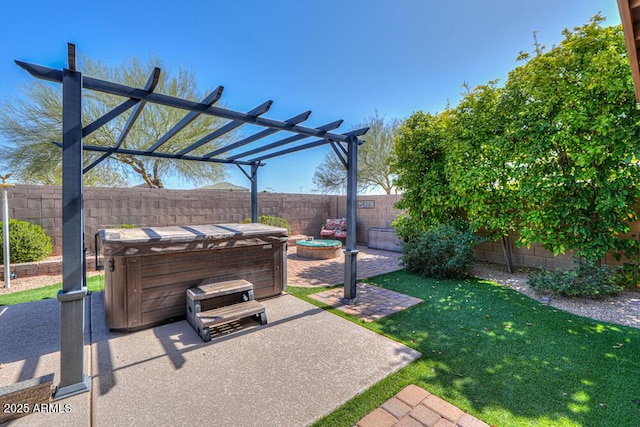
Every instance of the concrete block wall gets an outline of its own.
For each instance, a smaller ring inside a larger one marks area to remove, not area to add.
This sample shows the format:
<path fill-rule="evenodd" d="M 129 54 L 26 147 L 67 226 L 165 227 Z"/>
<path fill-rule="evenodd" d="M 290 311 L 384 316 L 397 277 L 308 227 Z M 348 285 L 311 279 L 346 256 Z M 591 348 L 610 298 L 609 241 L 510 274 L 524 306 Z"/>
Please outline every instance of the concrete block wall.
<path fill-rule="evenodd" d="M 94 251 L 94 235 L 102 228 L 115 227 L 122 224 L 133 224 L 139 227 L 150 226 L 193 225 L 232 222 L 239 222 L 250 216 L 250 192 L 210 190 L 180 190 L 133 188 L 100 188 L 90 187 L 85 189 L 85 234 L 90 253 Z M 326 218 L 346 217 L 346 196 L 305 194 L 258 193 L 259 214 L 282 217 L 288 220 L 292 228 L 292 233 L 318 237 Z M 8 190 L 9 214 L 11 218 L 26 220 L 42 225 L 54 243 L 54 256 L 62 253 L 62 188 L 57 186 L 18 185 Z M 358 200 L 373 208 L 358 208 L 356 237 L 358 244 L 367 245 L 368 229 L 372 227 L 388 227 L 401 212 L 393 206 L 401 199 L 401 195 L 375 195 L 371 196 L 359 196 Z M 573 265 L 573 253 L 556 256 L 535 243 L 529 248 L 515 246 L 515 239 L 511 238 L 513 262 L 517 266 L 543 266 L 554 269 L 567 269 Z M 485 242 L 476 249 L 477 259 L 504 264 L 502 242 Z M 631 235 L 640 237 L 640 221 L 631 224 Z M 604 262 L 608 264 L 620 263 L 608 254 Z"/>
<path fill-rule="evenodd" d="M 536 267 L 541 266 L 550 269 L 566 270 L 572 268 L 574 259 L 574 254 L 570 252 L 554 256 L 552 252 L 545 249 L 539 244 L 532 244 L 529 248 L 525 247 L 520 247 L 515 244 L 516 238 L 511 235 L 509 240 L 513 265 L 517 267 Z M 504 252 L 501 240 L 481 243 L 475 250 L 476 259 L 505 265 Z"/>
<path fill-rule="evenodd" d="M 373 208 L 357 208 L 357 214 L 356 239 L 359 244 L 366 245 L 368 238 L 368 229 L 372 227 L 390 227 L 392 222 L 401 212 L 393 206 L 401 199 L 401 195 L 378 195 L 366 196 L 358 196 L 357 200 L 364 203 L 369 206 L 373 205 Z M 347 200 L 346 196 L 338 196 L 337 201 L 337 213 L 336 217 L 346 217 L 346 208 Z"/>
<path fill-rule="evenodd" d="M 239 222 L 251 216 L 250 192 L 210 190 L 181 190 L 134 188 L 107 188 L 87 187 L 84 191 L 85 225 L 85 237 L 90 252 L 94 251 L 94 235 L 102 228 L 116 227 L 123 224 L 132 224 L 138 227 L 180 225 L 194 225 L 216 223 Z M 43 226 L 53 242 L 55 256 L 62 253 L 62 188 L 57 186 L 18 185 L 8 190 L 9 217 L 17 219 L 26 220 Z M 260 193 L 258 199 L 258 214 L 282 217 L 290 222 L 293 234 L 317 235 L 326 218 L 335 216 L 336 196 L 294 194 Z"/>

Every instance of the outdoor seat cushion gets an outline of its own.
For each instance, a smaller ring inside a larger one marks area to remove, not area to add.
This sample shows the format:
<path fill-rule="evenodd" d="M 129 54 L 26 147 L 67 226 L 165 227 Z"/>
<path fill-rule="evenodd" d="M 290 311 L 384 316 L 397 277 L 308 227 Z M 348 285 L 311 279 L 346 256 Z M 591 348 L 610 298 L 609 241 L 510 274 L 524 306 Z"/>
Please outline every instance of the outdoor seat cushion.
<path fill-rule="evenodd" d="M 335 230 L 335 232 L 334 237 L 339 238 L 346 238 L 347 234 L 348 233 L 344 230 Z"/>
<path fill-rule="evenodd" d="M 347 222 L 346 218 L 339 218 L 335 219 L 327 219 L 320 233 L 320 237 L 332 237 L 342 239 L 346 239 L 347 234 L 346 230 L 347 226 Z"/>
<path fill-rule="evenodd" d="M 336 219 L 327 219 L 325 224 L 323 228 L 326 230 L 346 230 L 347 223 L 346 218 L 340 218 Z"/>

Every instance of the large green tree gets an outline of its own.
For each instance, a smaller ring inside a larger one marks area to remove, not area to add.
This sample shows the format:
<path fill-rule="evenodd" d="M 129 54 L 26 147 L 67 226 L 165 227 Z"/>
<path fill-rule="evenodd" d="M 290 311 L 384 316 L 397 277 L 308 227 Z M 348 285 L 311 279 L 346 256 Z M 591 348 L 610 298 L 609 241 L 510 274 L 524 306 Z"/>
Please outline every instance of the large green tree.
<path fill-rule="evenodd" d="M 479 86 L 465 94 L 458 106 L 445 115 L 415 114 L 404 124 L 396 139 L 394 171 L 398 174 L 397 185 L 406 192 L 400 204 L 422 228 L 444 222 L 463 209 L 475 229 L 484 228 L 494 237 L 505 236 L 515 228 L 519 231 L 519 244 L 539 243 L 556 254 L 571 250 L 591 262 L 599 261 L 609 250 L 626 251 L 636 246 L 636 240 L 627 238 L 630 221 L 636 219 L 636 209 L 640 195 L 640 113 L 636 104 L 621 26 L 601 27 L 601 17 L 596 16 L 586 25 L 565 32 L 561 43 L 547 51 L 537 44 L 533 57 L 523 53 L 519 59 L 524 63 L 513 70 L 502 89 L 494 82 Z"/>
<path fill-rule="evenodd" d="M 453 116 L 453 110 L 446 110 L 441 113 L 434 114 L 417 111 L 404 122 L 397 132 L 391 165 L 393 173 L 397 173 L 396 186 L 403 194 L 396 207 L 407 211 L 408 217 L 403 219 L 397 224 L 403 228 L 401 232 L 405 238 L 411 238 L 413 234 L 423 231 L 440 224 L 449 223 L 460 216 L 460 204 L 451 191 L 449 179 L 446 172 L 448 161 L 447 147 L 452 128 L 451 123 Z"/>
<path fill-rule="evenodd" d="M 610 249 L 624 250 L 634 245 L 635 240 L 622 237 L 629 231 L 629 219 L 636 219 L 635 209 L 640 195 L 640 112 L 637 108 L 621 26 L 601 27 L 602 17 L 596 16 L 586 25 L 564 32 L 564 38 L 558 46 L 532 57 L 522 56 L 527 62 L 510 73 L 504 89 L 502 104 L 511 113 L 506 136 L 513 142 L 513 152 L 505 153 L 510 158 L 512 179 L 517 183 L 522 206 L 519 227 L 522 243 L 538 242 L 555 253 L 571 250 L 590 261 L 600 260 Z"/>
<path fill-rule="evenodd" d="M 394 176 L 390 169 L 390 160 L 394 143 L 394 133 L 400 124 L 399 120 L 386 121 L 377 112 L 355 128 L 369 127 L 369 132 L 362 138 L 366 142 L 358 148 L 358 187 L 361 192 L 374 188 L 382 188 L 386 194 L 391 194 L 394 188 Z M 346 190 L 347 176 L 344 166 L 335 153 L 332 151 L 327 153 L 320 164 L 316 169 L 313 178 L 315 190 L 325 193 L 334 193 Z"/>
<path fill-rule="evenodd" d="M 59 184 L 61 180 L 61 150 L 50 142 L 62 140 L 62 102 L 60 86 L 34 80 L 22 90 L 22 96 L 4 102 L 0 111 L 0 134 L 6 170 L 14 173 L 16 181 L 26 183 Z M 167 177 L 175 176 L 195 185 L 209 184 L 224 179 L 225 168 L 217 164 L 153 158 L 135 157 L 119 154 L 115 154 L 85 175 L 85 184 L 90 185 L 117 186 L 142 181 L 149 187 L 163 188 Z M 135 58 L 115 68 L 84 57 L 80 68 L 84 75 L 137 87 L 144 87 L 155 65 L 162 69 L 156 92 L 200 102 L 204 95 L 198 88 L 193 73 L 182 68 L 175 73 L 166 70 L 159 59 L 153 57 L 145 63 Z M 147 103 L 134 126 L 122 144 L 122 148 L 143 149 L 148 148 L 175 125 L 188 112 L 181 110 Z M 201 138 L 224 124 L 224 120 L 202 115 L 163 145 L 160 151 L 176 152 Z M 123 98 L 98 92 L 84 91 L 83 110 L 83 123 L 87 125 L 123 102 Z M 130 110 L 84 138 L 83 142 L 90 145 L 113 146 L 121 133 L 129 114 Z M 211 142 L 199 148 L 193 153 L 206 153 L 223 143 L 223 139 Z M 100 154 L 84 152 L 85 167 L 101 155 Z"/>
<path fill-rule="evenodd" d="M 517 191 L 518 187 L 513 178 L 513 166 L 509 154 L 514 152 L 513 141 L 506 134 L 506 126 L 510 119 L 511 111 L 502 104 L 502 88 L 497 87 L 497 81 L 492 81 L 485 85 L 481 85 L 467 92 L 455 109 L 446 149 L 449 155 L 446 170 L 450 185 L 449 189 L 466 212 L 470 224 L 473 230 L 486 232 L 489 238 L 502 240 L 508 270 L 512 271 L 512 265 L 509 236 L 515 229 L 521 206 Z"/>

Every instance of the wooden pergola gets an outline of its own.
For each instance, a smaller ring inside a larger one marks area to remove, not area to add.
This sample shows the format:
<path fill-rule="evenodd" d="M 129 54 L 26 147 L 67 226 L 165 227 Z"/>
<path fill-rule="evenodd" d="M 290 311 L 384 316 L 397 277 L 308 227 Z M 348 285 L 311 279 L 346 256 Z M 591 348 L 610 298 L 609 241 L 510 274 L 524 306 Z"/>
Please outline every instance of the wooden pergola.
<path fill-rule="evenodd" d="M 348 232 L 344 252 L 344 301 L 352 304 L 357 298 L 356 281 L 357 263 L 356 234 L 357 168 L 358 146 L 365 142 L 357 138 L 367 133 L 368 127 L 344 133 L 331 132 L 342 124 L 342 119 L 316 128 L 305 127 L 300 124 L 309 118 L 310 110 L 284 121 L 273 120 L 262 117 L 270 108 L 272 101 L 268 101 L 245 113 L 215 106 L 222 94 L 224 87 L 219 87 L 198 103 L 154 92 L 161 72 L 158 67 L 153 70 L 144 88 L 137 88 L 84 76 L 76 67 L 76 45 L 68 44 L 68 67 L 60 70 L 17 61 L 17 65 L 36 78 L 62 84 L 63 104 L 63 142 L 53 142 L 62 148 L 63 175 L 62 180 L 63 215 L 63 286 L 57 297 L 61 305 L 60 379 L 54 398 L 59 399 L 90 390 L 90 380 L 84 371 L 84 299 L 87 289 L 83 287 L 84 269 L 84 248 L 83 175 L 114 153 L 129 155 L 237 165 L 251 183 L 251 222 L 257 222 L 258 214 L 257 182 L 259 168 L 265 165 L 264 160 L 329 144 L 347 170 L 347 226 Z M 146 150 L 127 149 L 124 142 L 147 102 L 185 110 L 185 116 Z M 163 145 L 202 114 L 229 120 L 224 125 L 178 152 L 161 151 Z M 83 127 L 82 120 L 82 90 L 90 90 L 123 97 L 122 103 L 95 121 Z M 128 119 L 114 146 L 83 145 L 82 139 L 130 109 Z M 257 126 L 263 130 L 202 155 L 191 153 L 196 149 L 246 124 Z M 255 148 L 233 153 L 230 152 L 279 132 L 286 133 L 282 139 Z M 85 165 L 83 151 L 103 153 L 94 161 Z M 314 138 L 301 144 L 294 144 L 309 138 Z"/>
<path fill-rule="evenodd" d="M 640 0 L 617 0 L 627 47 L 636 96 L 636 100 L 640 103 Z"/>

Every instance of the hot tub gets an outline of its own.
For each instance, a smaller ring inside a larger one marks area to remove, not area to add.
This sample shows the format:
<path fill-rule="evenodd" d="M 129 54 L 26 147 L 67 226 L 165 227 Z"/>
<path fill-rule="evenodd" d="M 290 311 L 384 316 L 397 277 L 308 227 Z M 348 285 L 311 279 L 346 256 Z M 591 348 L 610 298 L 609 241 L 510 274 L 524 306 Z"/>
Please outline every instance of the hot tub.
<path fill-rule="evenodd" d="M 278 295 L 286 288 L 287 230 L 261 224 L 233 224 L 136 228 L 132 229 L 107 229 L 99 231 L 105 263 L 105 314 L 107 328 L 119 330 L 131 330 L 185 318 L 186 290 L 197 285 L 203 279 L 214 278 L 218 281 L 244 279 L 254 284 L 254 294 L 257 299 Z"/>

